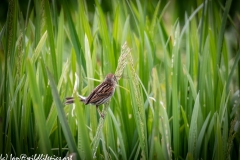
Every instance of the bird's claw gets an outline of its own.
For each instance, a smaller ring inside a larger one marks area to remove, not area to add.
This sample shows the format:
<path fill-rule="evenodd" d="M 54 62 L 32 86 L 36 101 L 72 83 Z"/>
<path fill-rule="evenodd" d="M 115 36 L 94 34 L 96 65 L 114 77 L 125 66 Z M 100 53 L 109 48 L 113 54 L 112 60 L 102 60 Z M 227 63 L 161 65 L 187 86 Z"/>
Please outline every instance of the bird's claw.
<path fill-rule="evenodd" d="M 101 116 L 104 120 L 105 116 L 102 112 L 100 116 Z"/>

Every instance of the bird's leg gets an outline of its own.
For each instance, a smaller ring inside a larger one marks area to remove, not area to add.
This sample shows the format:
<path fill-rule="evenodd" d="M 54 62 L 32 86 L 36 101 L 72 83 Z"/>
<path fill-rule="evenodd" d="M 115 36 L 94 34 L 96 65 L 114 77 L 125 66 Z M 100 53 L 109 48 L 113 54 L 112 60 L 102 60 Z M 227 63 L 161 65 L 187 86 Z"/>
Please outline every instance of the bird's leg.
<path fill-rule="evenodd" d="M 100 116 L 104 119 L 104 115 L 100 110 L 97 104 L 96 107 Z"/>

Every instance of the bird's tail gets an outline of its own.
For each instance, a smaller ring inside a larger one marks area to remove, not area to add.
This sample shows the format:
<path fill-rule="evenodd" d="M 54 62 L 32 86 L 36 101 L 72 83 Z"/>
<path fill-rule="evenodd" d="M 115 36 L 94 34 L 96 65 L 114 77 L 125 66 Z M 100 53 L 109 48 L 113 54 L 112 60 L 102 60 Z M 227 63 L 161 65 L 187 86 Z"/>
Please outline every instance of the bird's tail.
<path fill-rule="evenodd" d="M 70 104 L 74 103 L 74 97 L 66 97 L 65 100 L 66 98 L 65 104 Z M 84 97 L 80 95 L 78 95 L 80 101 L 85 102 L 86 97 Z"/>

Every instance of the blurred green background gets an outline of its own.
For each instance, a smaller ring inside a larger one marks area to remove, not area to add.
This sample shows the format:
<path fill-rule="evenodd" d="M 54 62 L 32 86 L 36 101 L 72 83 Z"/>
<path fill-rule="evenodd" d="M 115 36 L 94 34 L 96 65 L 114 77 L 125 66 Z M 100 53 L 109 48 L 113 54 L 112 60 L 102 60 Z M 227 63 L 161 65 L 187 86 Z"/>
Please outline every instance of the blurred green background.
<path fill-rule="evenodd" d="M 40 1 L 36 0 L 1 0 L 0 5 L 0 134 L 0 154 L 19 156 L 24 153 L 30 157 L 36 154 L 46 154 L 50 156 L 65 157 L 72 156 L 76 159 L 239 159 L 240 94 L 239 90 L 240 82 L 240 51 L 239 47 L 240 33 L 240 1 L 236 0 L 200 1 L 161 1 L 153 0 L 145 1 L 137 0 L 127 1 L 69 0 L 52 1 L 44 0 Z M 109 72 L 122 74 L 114 95 L 110 102 L 100 108 L 107 114 L 105 119 L 100 118 L 94 106 L 86 106 L 78 101 L 73 105 L 64 105 L 65 97 L 72 96 L 79 94 L 86 96 L 100 83 Z"/>

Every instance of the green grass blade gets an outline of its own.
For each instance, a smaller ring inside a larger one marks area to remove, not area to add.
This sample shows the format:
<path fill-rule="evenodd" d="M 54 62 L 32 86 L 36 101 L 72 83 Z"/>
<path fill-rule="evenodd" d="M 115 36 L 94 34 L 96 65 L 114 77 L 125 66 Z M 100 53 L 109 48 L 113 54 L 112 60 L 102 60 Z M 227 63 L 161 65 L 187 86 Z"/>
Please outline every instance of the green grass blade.
<path fill-rule="evenodd" d="M 113 38 L 116 44 L 116 42 L 120 42 L 118 41 L 122 42 L 119 40 L 119 36 L 120 36 L 119 32 L 121 28 L 120 27 L 120 15 L 119 17 L 120 13 L 120 5 L 118 5 L 116 9 L 116 11 L 114 17 L 113 32 Z M 115 44 L 116 46 L 114 47 L 117 47 L 117 45 Z"/>
<path fill-rule="evenodd" d="M 52 93 L 53 99 L 55 103 L 57 110 L 59 120 L 62 126 L 63 132 L 67 142 L 70 152 L 74 153 L 78 156 L 76 157 L 79 158 L 79 156 L 77 148 L 71 133 L 68 125 L 66 117 L 64 112 L 62 103 L 59 96 L 56 85 L 52 76 L 49 70 L 47 68 L 48 78 L 49 80 Z"/>
<path fill-rule="evenodd" d="M 215 135 L 215 140 L 213 154 L 213 159 L 219 160 L 223 160 L 224 158 L 223 148 L 223 144 L 221 132 L 221 123 L 219 119 L 219 116 L 217 116 L 215 126 L 214 124 L 215 133 L 216 137 Z"/>
<path fill-rule="evenodd" d="M 66 16 L 68 20 L 68 22 L 67 20 L 69 28 L 70 34 L 70 38 L 72 43 L 75 50 L 76 56 L 77 58 L 76 59 L 78 63 L 79 66 L 83 67 L 84 72 L 86 73 L 86 62 L 84 58 L 84 56 L 82 50 L 82 46 L 81 48 L 80 44 L 76 30 L 73 20 L 71 16 L 69 5 L 68 6 L 67 0 L 61 0 L 63 8 L 65 12 Z"/>
<path fill-rule="evenodd" d="M 160 131 L 162 135 L 162 150 L 164 157 L 164 159 L 168 160 L 172 159 L 171 146 L 172 142 L 171 144 L 171 136 L 169 121 L 168 116 L 166 110 L 166 108 L 162 105 L 164 104 L 161 104 L 160 109 L 160 116 L 161 114 L 160 121 L 160 127 L 158 127 L 162 129 Z"/>
<path fill-rule="evenodd" d="M 29 59 L 28 58 L 27 62 L 28 78 L 30 90 L 31 95 L 33 103 L 33 108 L 34 114 L 38 129 L 40 140 L 39 140 L 41 152 L 47 154 L 52 155 L 50 142 L 48 135 L 48 131 L 46 127 L 46 119 L 44 113 L 42 101 L 37 84 L 37 83 L 33 66 Z"/>
<path fill-rule="evenodd" d="M 37 45 L 34 51 L 34 53 L 31 59 L 33 64 L 34 63 L 35 63 L 38 58 L 40 55 L 42 49 L 46 41 L 48 33 L 47 35 L 47 31 L 45 31 L 45 32 L 42 36 Z"/>
<path fill-rule="evenodd" d="M 91 30 L 89 22 L 87 15 L 88 13 L 86 9 L 85 10 L 85 6 L 84 2 L 87 3 L 83 0 L 80 0 L 79 3 L 79 14 L 81 15 L 80 18 L 82 27 L 89 41 L 89 45 L 92 46 L 93 41 L 93 37 L 91 31 Z"/>
<path fill-rule="evenodd" d="M 210 118 L 211 113 L 209 113 L 205 121 L 204 122 L 204 123 L 198 136 L 196 146 L 196 157 L 200 159 L 201 158 L 200 155 L 201 147 L 203 139 L 205 135 L 206 129 L 208 125 L 208 122 Z"/>
<path fill-rule="evenodd" d="M 166 86 L 170 86 L 169 81 L 169 65 L 168 58 L 169 60 L 167 49 L 167 44 L 165 44 L 165 38 L 163 33 L 163 29 L 162 29 L 161 25 L 158 25 L 159 34 L 160 34 L 161 43 L 163 47 L 164 53 L 164 68 L 165 80 L 165 84 Z M 169 106 L 168 109 L 170 109 L 170 97 L 171 92 L 170 87 L 166 87 L 166 106 Z"/>
<path fill-rule="evenodd" d="M 159 125 L 159 115 L 158 117 L 159 111 L 159 105 L 156 104 L 156 109 L 154 114 L 152 129 L 151 137 L 150 137 L 151 139 L 149 147 L 150 148 L 149 153 L 149 159 L 153 159 L 153 155 L 157 153 L 154 152 L 157 147 L 155 147 L 161 145 L 158 143 L 160 143 L 159 137 L 156 135 L 158 135 Z M 157 142 L 158 144 L 156 144 Z"/>
<path fill-rule="evenodd" d="M 5 16 L 0 18 L 0 143 L 0 153 L 18 156 L 22 153 L 32 155 L 40 153 L 63 157 L 75 154 L 75 159 L 138 159 L 210 159 L 238 159 L 239 151 L 238 133 L 240 116 L 238 87 L 240 82 L 238 75 L 239 70 L 240 51 L 237 47 L 240 33 L 236 25 L 239 18 L 236 13 L 237 4 L 230 0 L 224 2 L 206 1 L 201 1 L 185 3 L 178 2 L 153 0 L 149 1 L 136 0 L 132 1 L 108 1 L 94 0 L 94 5 L 87 0 L 71 1 L 27 0 L 27 4 L 14 0 L 2 3 L 9 8 L 0 10 Z M 96 80 L 102 81 L 105 75 L 110 72 L 114 73 L 116 68 L 115 74 L 119 81 L 110 103 L 100 106 L 102 112 L 111 114 L 104 119 L 99 117 L 95 106 L 86 106 L 79 101 L 72 105 L 63 106 L 64 99 L 77 93 L 86 96 L 100 83 Z"/>
<path fill-rule="evenodd" d="M 216 101 L 216 105 L 218 105 L 217 103 L 219 100 L 218 94 L 219 86 L 221 85 L 219 81 L 220 81 L 219 79 L 218 72 L 219 74 L 219 69 L 221 65 L 222 50 L 223 46 L 224 36 L 226 26 L 227 18 L 229 11 L 229 10 L 231 6 L 232 0 L 227 0 L 221 24 L 221 26 L 217 42 L 217 46 L 216 59 L 216 63 L 214 67 L 215 69 L 214 75 L 215 79 L 214 81 L 215 95 L 217 97 L 215 101 Z"/>
<path fill-rule="evenodd" d="M 239 62 L 240 58 L 240 48 L 236 54 L 236 57 L 233 65 L 227 80 L 226 92 L 230 91 L 229 90 L 230 83 L 232 78 L 233 78 L 233 74 Z"/>
<path fill-rule="evenodd" d="M 179 122 L 180 116 L 179 118 L 180 113 L 178 112 L 180 112 L 179 108 L 180 108 L 179 104 L 178 93 L 178 77 L 180 74 L 180 72 L 178 70 L 180 64 L 179 62 L 180 56 L 178 51 L 179 47 L 179 38 L 178 40 L 180 28 L 179 23 L 176 23 L 177 27 L 176 25 L 175 37 L 173 38 L 175 38 L 174 42 L 175 44 L 173 48 L 172 55 L 172 69 L 171 73 L 172 77 L 172 106 L 173 126 L 173 133 L 175 133 L 173 137 L 173 148 L 175 152 L 174 153 L 175 157 L 178 157 L 180 152 L 180 126 Z"/>
<path fill-rule="evenodd" d="M 62 9 L 60 12 L 58 27 L 57 38 L 56 43 L 56 47 L 57 61 L 58 75 L 60 76 L 62 72 L 63 59 L 64 47 L 65 34 L 64 29 L 64 14 Z"/>
<path fill-rule="evenodd" d="M 159 20 L 157 18 L 159 14 L 159 12 L 158 14 L 159 10 L 161 2 L 161 1 L 158 1 L 157 5 L 154 12 L 150 27 L 151 36 L 153 36 L 154 32 L 153 32 L 155 27 L 156 27 L 157 20 Z"/>
<path fill-rule="evenodd" d="M 224 12 L 222 21 L 219 35 L 217 43 L 217 65 L 220 66 L 221 60 L 221 53 L 223 45 L 224 36 L 227 20 L 227 16 L 228 16 L 232 1 L 233 0 L 227 0 L 226 3 Z"/>
<path fill-rule="evenodd" d="M 55 46 L 54 35 L 52 26 L 53 26 L 51 17 L 49 1 L 48 0 L 44 0 L 44 5 L 46 21 L 47 28 L 49 40 L 51 55 L 51 60 L 54 73 L 54 78 L 57 83 L 59 77 L 58 76 L 57 60 L 56 55 Z"/>
<path fill-rule="evenodd" d="M 126 160 L 127 158 L 126 152 L 125 150 L 125 146 L 124 144 L 122 132 L 121 133 L 120 127 L 111 109 L 109 107 L 109 113 L 113 121 L 115 128 L 117 132 L 118 138 L 119 138 L 121 151 L 122 153 L 121 152 L 122 158 Z"/>
<path fill-rule="evenodd" d="M 75 111 L 76 109 L 76 114 L 78 129 L 78 148 L 80 152 L 80 155 L 81 159 L 89 159 L 89 160 L 93 159 L 92 155 L 92 151 L 90 147 L 90 140 L 88 134 L 88 129 L 86 125 L 86 122 L 84 116 L 83 106 L 80 106 L 80 101 L 79 103 L 78 98 L 79 97 L 75 96 L 75 100 L 76 106 Z"/>
<path fill-rule="evenodd" d="M 99 25 L 102 27 L 99 27 L 99 32 L 101 36 L 102 40 L 103 50 L 103 59 L 108 59 L 109 65 L 107 67 L 103 66 L 103 71 L 105 71 L 107 73 L 113 72 L 113 70 L 109 70 L 116 68 L 115 63 L 115 56 L 113 52 L 113 48 L 111 43 L 108 31 L 108 28 L 106 23 L 106 19 L 103 12 L 101 7 L 98 1 L 99 0 L 95 0 L 96 5 L 99 18 Z"/>
<path fill-rule="evenodd" d="M 224 159 L 227 159 L 228 157 L 228 152 L 230 151 L 228 151 L 230 147 L 230 146 L 229 142 L 230 143 L 228 139 L 231 135 L 230 131 L 229 127 L 230 128 L 229 122 L 228 118 L 229 120 L 228 114 L 225 114 L 224 119 L 224 121 L 222 125 L 223 130 L 222 128 L 222 133 L 223 149 L 223 155 L 225 156 Z"/>
<path fill-rule="evenodd" d="M 189 136 L 189 125 L 186 114 L 182 106 L 181 107 L 181 111 L 183 118 L 185 131 L 186 133 L 186 137 L 188 140 Z"/>
<path fill-rule="evenodd" d="M 41 28 L 42 16 L 41 18 L 42 11 L 41 9 L 43 1 L 34 0 L 34 6 L 36 17 L 35 22 L 34 20 L 35 26 L 35 40 L 34 38 L 35 42 L 35 48 L 39 42 L 41 34 Z"/>
<path fill-rule="evenodd" d="M 85 34 L 84 38 L 85 54 L 85 58 L 88 63 L 86 65 L 87 73 L 87 77 L 94 77 L 94 70 L 96 65 L 93 61 L 94 59 L 91 55 L 90 44 L 88 38 L 89 37 Z M 91 124 L 93 134 L 94 134 L 96 133 L 96 129 L 98 124 L 97 123 L 97 116 L 96 112 L 97 112 L 95 107 L 90 107 L 92 108 L 88 108 L 88 112 L 90 109 L 90 119 L 91 117 L 90 126 Z M 93 90 L 94 88 L 94 82 L 92 80 L 88 79 L 88 86 L 87 86 L 89 90 Z M 92 55 L 95 56 L 95 54 Z"/>
<path fill-rule="evenodd" d="M 186 69 L 185 69 L 187 76 L 188 82 L 189 80 L 190 87 L 192 94 L 192 95 L 195 100 L 197 96 L 197 92 L 195 87 L 194 82 L 191 76 L 187 71 Z"/>
<path fill-rule="evenodd" d="M 115 157 L 115 151 L 117 154 L 118 149 L 117 151 L 117 145 L 115 131 L 114 133 L 115 129 L 113 123 L 113 121 L 111 117 L 109 115 L 107 118 L 106 116 L 106 121 L 103 131 L 102 141 L 103 145 L 102 145 L 103 147 L 104 155 L 106 158 L 106 160 L 108 156 L 111 157 Z M 122 135 L 120 135 L 121 137 L 121 141 L 123 142 Z M 107 152 L 107 148 L 112 150 L 111 151 L 110 153 L 109 149 Z M 119 128 L 121 127 L 117 126 L 119 130 L 120 130 Z M 125 152 L 125 147 L 123 147 L 123 148 Z M 107 111 L 110 113 L 110 110 Z M 120 134 L 122 133 L 120 132 L 119 132 Z M 123 144 L 125 143 L 121 143 Z"/>
<path fill-rule="evenodd" d="M 191 120 L 189 133 L 188 146 L 188 153 L 192 155 L 194 158 L 195 160 L 196 158 L 196 146 L 198 131 L 197 121 L 198 119 L 198 114 L 200 106 L 199 98 L 199 94 L 198 94 L 195 100 L 195 102 L 192 116 Z"/>

